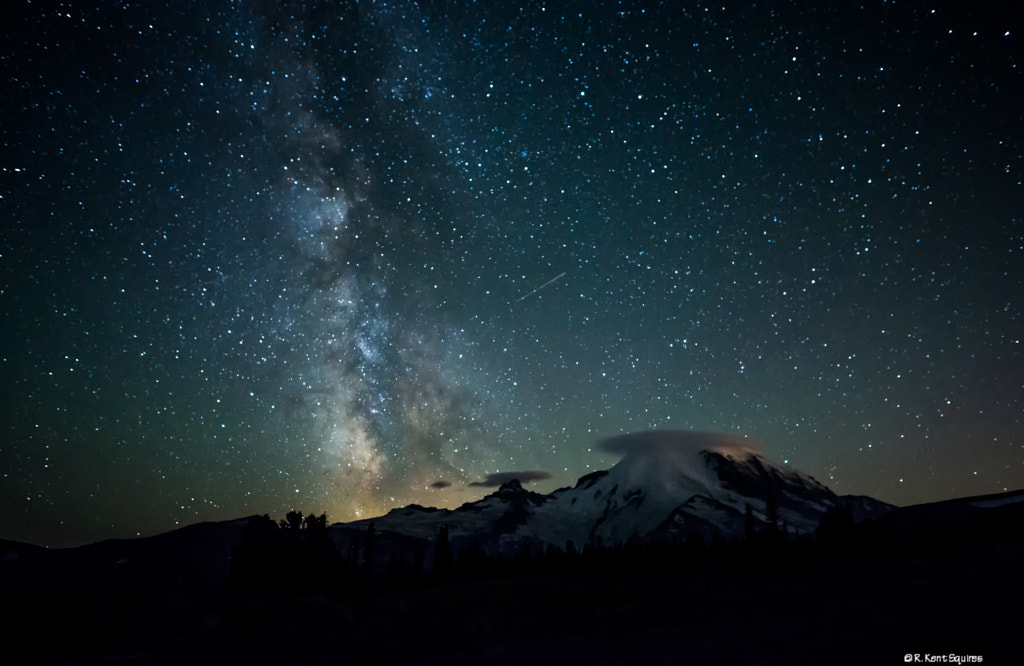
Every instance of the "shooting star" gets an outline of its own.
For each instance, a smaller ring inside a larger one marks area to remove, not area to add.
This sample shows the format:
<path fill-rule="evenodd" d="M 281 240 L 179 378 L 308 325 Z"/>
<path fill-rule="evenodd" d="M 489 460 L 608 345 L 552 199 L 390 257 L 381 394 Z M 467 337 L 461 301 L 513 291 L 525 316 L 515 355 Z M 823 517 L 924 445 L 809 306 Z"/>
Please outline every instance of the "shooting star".
<path fill-rule="evenodd" d="M 535 289 L 521 297 L 515 300 L 514 303 L 518 303 L 533 295 L 548 286 L 565 276 L 567 272 L 563 272 L 549 280 Z"/>

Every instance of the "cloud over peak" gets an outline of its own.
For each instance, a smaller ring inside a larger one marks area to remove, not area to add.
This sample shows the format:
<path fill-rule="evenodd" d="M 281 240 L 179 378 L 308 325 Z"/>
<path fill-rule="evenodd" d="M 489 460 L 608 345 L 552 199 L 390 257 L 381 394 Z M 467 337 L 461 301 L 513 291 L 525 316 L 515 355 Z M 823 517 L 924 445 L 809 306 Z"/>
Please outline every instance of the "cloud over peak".
<path fill-rule="evenodd" d="M 598 442 L 598 448 L 606 452 L 621 455 L 696 454 L 701 451 L 708 450 L 724 453 L 762 453 L 763 447 L 759 441 L 739 435 L 697 431 L 669 430 L 654 430 L 637 432 L 606 438 Z"/>
<path fill-rule="evenodd" d="M 486 478 L 482 481 L 473 482 L 467 485 L 482 487 L 498 487 L 507 482 L 516 479 L 522 484 L 552 478 L 549 473 L 542 471 L 520 471 L 518 472 L 503 472 L 488 474 Z"/>

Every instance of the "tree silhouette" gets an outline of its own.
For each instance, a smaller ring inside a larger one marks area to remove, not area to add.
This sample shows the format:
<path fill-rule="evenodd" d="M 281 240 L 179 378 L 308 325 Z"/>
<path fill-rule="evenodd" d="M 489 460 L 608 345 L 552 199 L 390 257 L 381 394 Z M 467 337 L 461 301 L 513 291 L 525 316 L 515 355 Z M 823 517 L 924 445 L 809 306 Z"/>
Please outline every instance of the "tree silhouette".
<path fill-rule="evenodd" d="M 436 575 L 442 578 L 448 577 L 452 570 L 453 560 L 449 542 L 449 529 L 447 525 L 440 525 L 438 536 L 435 546 L 434 561 L 434 571 Z"/>
<path fill-rule="evenodd" d="M 325 513 L 317 516 L 311 514 L 304 519 L 301 518 L 302 514 L 298 511 L 297 515 L 298 519 L 302 520 L 303 527 L 308 530 L 317 530 L 326 529 L 327 525 Z M 291 522 L 291 512 L 288 516 Z"/>
<path fill-rule="evenodd" d="M 234 591 L 248 593 L 298 594 L 319 592 L 336 587 L 339 580 L 339 560 L 335 546 L 327 529 L 326 514 L 303 516 L 301 512 L 291 510 L 284 519 L 276 523 L 267 515 L 252 518 L 243 530 L 240 544 L 233 553 L 229 585 Z"/>
<path fill-rule="evenodd" d="M 364 574 L 368 576 L 372 576 L 374 569 L 376 555 L 375 550 L 375 524 L 371 521 L 368 526 L 364 550 Z"/>
<path fill-rule="evenodd" d="M 780 518 L 778 496 L 773 490 L 767 495 L 765 510 L 767 526 L 767 531 L 769 536 L 774 539 L 779 530 Z"/>
<path fill-rule="evenodd" d="M 285 519 L 281 521 L 281 527 L 285 529 L 297 530 L 301 529 L 303 520 L 302 512 L 294 511 L 294 510 L 287 513 Z"/>
<path fill-rule="evenodd" d="M 360 558 L 361 552 L 361 533 L 357 528 L 349 545 L 349 551 L 348 555 L 350 568 L 354 571 L 358 570 L 361 562 Z"/>
<path fill-rule="evenodd" d="M 756 535 L 756 520 L 754 516 L 752 507 L 748 502 L 745 507 L 744 522 L 744 532 L 745 540 L 749 543 L 753 542 Z"/>

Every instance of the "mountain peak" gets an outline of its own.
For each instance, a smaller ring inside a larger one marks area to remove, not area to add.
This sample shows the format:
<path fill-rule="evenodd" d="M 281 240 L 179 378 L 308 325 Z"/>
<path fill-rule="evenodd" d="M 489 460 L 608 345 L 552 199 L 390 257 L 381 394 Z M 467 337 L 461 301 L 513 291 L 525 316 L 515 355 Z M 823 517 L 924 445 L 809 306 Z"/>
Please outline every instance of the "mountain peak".
<path fill-rule="evenodd" d="M 499 494 L 518 491 L 522 491 L 523 488 L 518 478 L 513 478 L 501 484 L 497 492 Z"/>
<path fill-rule="evenodd" d="M 497 490 L 484 498 L 480 502 L 485 502 L 493 498 L 505 503 L 541 505 L 548 500 L 550 496 L 524 488 L 518 478 L 513 478 L 501 484 Z"/>
<path fill-rule="evenodd" d="M 621 454 L 619 462 L 610 469 L 591 472 L 579 478 L 575 486 L 541 494 L 525 488 L 522 482 L 542 478 L 535 472 L 493 474 L 478 486 L 489 486 L 493 492 L 454 510 L 428 511 L 416 506 L 393 511 L 376 524 L 381 530 L 427 540 L 435 538 L 441 523 L 450 527 L 453 540 L 471 540 L 495 552 L 516 552 L 525 544 L 617 544 L 635 540 L 703 540 L 743 538 L 751 511 L 759 526 L 775 519 L 796 533 L 813 533 L 824 514 L 843 500 L 814 478 L 766 456 L 756 441 L 732 435 L 678 431 L 655 431 L 618 436 L 601 443 L 605 452 Z M 880 510 L 866 500 L 857 504 L 859 515 L 870 517 Z"/>
<path fill-rule="evenodd" d="M 519 479 L 511 478 L 500 485 L 498 489 L 478 501 L 465 503 L 464 507 L 478 507 L 485 505 L 497 503 L 506 505 L 511 504 L 521 505 L 528 504 L 538 505 L 546 502 L 549 496 L 529 490 L 523 487 Z"/>

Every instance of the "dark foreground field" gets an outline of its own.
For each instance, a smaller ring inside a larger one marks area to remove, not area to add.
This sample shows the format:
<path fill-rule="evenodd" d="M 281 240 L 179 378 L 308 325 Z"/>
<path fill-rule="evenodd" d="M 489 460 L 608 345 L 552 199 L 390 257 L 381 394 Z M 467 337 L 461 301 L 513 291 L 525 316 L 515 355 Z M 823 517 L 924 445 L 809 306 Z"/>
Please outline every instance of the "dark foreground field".
<path fill-rule="evenodd" d="M 924 664 L 929 656 L 980 656 L 986 664 L 1024 664 L 1019 639 L 1024 574 L 1018 558 L 989 554 L 946 561 L 869 559 L 765 565 L 653 567 L 646 570 L 580 569 L 332 598 L 215 596 L 155 600 L 134 598 L 129 594 L 81 593 L 60 597 L 5 600 L 0 663 L 121 664 L 197 663 L 240 664 L 859 664 L 901 664 L 916 653 Z"/>

